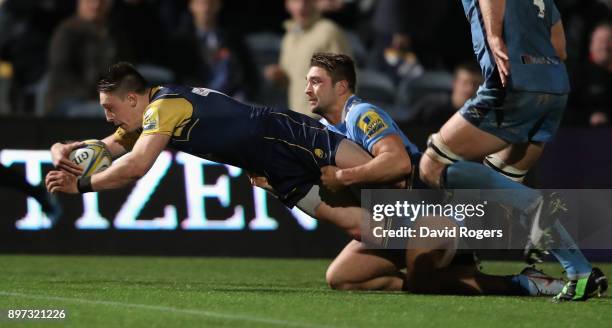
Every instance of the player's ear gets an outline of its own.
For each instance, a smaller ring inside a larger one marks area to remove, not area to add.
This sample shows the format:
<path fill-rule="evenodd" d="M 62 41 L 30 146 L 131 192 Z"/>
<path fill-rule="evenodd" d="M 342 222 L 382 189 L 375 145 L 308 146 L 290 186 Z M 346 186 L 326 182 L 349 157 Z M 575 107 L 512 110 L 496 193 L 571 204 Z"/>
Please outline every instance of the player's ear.
<path fill-rule="evenodd" d="M 336 88 L 335 88 L 338 95 L 343 95 L 349 90 L 348 87 L 348 81 L 344 80 L 343 80 L 336 82 Z"/>
<path fill-rule="evenodd" d="M 136 107 L 137 103 L 137 97 L 135 93 L 130 93 L 132 92 L 128 93 L 127 94 L 127 100 L 131 107 Z"/>

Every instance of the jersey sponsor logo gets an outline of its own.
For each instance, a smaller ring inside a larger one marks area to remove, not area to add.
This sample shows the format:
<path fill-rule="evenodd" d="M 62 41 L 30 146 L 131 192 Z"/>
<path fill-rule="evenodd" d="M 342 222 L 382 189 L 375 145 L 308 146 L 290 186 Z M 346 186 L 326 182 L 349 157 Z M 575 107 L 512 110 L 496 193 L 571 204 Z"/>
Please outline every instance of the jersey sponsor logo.
<path fill-rule="evenodd" d="M 225 95 L 224 93 L 211 89 L 205 88 L 192 88 L 192 93 L 202 96 L 207 97 L 210 93 L 214 93 L 218 94 Z"/>
<path fill-rule="evenodd" d="M 539 10 L 538 17 L 540 18 L 544 18 L 545 16 L 545 4 L 544 0 L 532 0 L 535 2 L 533 2 L 536 7 L 538 7 L 538 12 Z"/>
<path fill-rule="evenodd" d="M 374 111 L 368 111 L 363 115 L 358 124 L 358 126 L 365 134 L 369 138 L 373 137 L 385 130 L 388 126 L 380 116 Z"/>
<path fill-rule="evenodd" d="M 159 119 L 157 110 L 153 108 L 149 108 L 145 113 L 143 119 L 143 131 L 150 131 L 155 130 L 159 128 Z"/>
<path fill-rule="evenodd" d="M 327 153 L 323 150 L 319 148 L 315 148 L 313 151 L 314 155 L 320 159 L 325 159 L 327 157 Z"/>
<path fill-rule="evenodd" d="M 211 89 L 203 88 L 192 88 L 192 92 L 198 95 L 203 96 L 205 97 L 209 95 L 211 91 Z"/>

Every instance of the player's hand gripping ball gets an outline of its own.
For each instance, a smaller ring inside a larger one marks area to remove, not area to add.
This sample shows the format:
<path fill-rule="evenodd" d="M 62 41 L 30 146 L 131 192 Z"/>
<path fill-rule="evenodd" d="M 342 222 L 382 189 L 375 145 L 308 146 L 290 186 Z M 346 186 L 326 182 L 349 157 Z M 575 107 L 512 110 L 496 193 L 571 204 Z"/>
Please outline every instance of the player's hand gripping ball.
<path fill-rule="evenodd" d="M 112 162 L 112 157 L 110 153 L 103 142 L 93 139 L 83 141 L 84 146 L 73 150 L 69 155 L 69 159 L 82 168 L 83 172 L 81 176 L 89 176 L 102 171 L 109 167 Z"/>

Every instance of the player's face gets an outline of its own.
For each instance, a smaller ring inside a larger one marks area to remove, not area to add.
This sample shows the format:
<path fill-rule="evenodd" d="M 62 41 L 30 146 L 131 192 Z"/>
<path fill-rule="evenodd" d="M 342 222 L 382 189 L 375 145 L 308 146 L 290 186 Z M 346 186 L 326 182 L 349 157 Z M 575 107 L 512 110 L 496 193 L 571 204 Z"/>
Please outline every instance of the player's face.
<path fill-rule="evenodd" d="M 100 92 L 100 103 L 104 110 L 106 119 L 108 122 L 113 123 L 116 127 L 120 127 L 126 131 L 131 132 L 136 130 L 142 126 L 142 113 L 136 109 L 137 101 L 135 94 L 128 94 L 123 97 L 121 97 L 113 93 Z"/>
<path fill-rule="evenodd" d="M 336 95 L 332 79 L 328 72 L 324 69 L 319 67 L 312 66 L 309 71 L 306 78 L 307 82 L 306 90 L 305 90 L 310 110 L 314 113 L 322 115 L 327 113 L 332 110 L 336 100 Z"/>

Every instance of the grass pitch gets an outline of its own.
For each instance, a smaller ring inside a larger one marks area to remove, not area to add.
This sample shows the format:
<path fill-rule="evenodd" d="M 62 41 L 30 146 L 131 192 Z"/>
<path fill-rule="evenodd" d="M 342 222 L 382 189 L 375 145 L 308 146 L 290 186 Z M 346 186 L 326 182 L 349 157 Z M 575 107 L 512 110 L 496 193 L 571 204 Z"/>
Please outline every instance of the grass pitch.
<path fill-rule="evenodd" d="M 324 272 L 330 260 L 298 260 L 198 258 L 33 256 L 0 256 L 0 307 L 3 316 L 0 320 L 0 327 L 276 327 L 523 327 L 612 327 L 612 298 L 592 299 L 584 303 L 552 304 L 549 298 L 507 297 L 489 296 L 485 297 L 427 296 L 377 292 L 341 292 L 329 290 L 324 281 Z M 7 309 L 66 309 L 68 318 L 61 320 L 7 320 Z M 519 263 L 488 262 L 483 264 L 486 272 L 504 274 L 516 273 L 524 266 Z M 543 267 L 549 274 L 561 271 L 555 263 Z M 612 274 L 612 264 L 599 265 L 607 274 Z"/>

